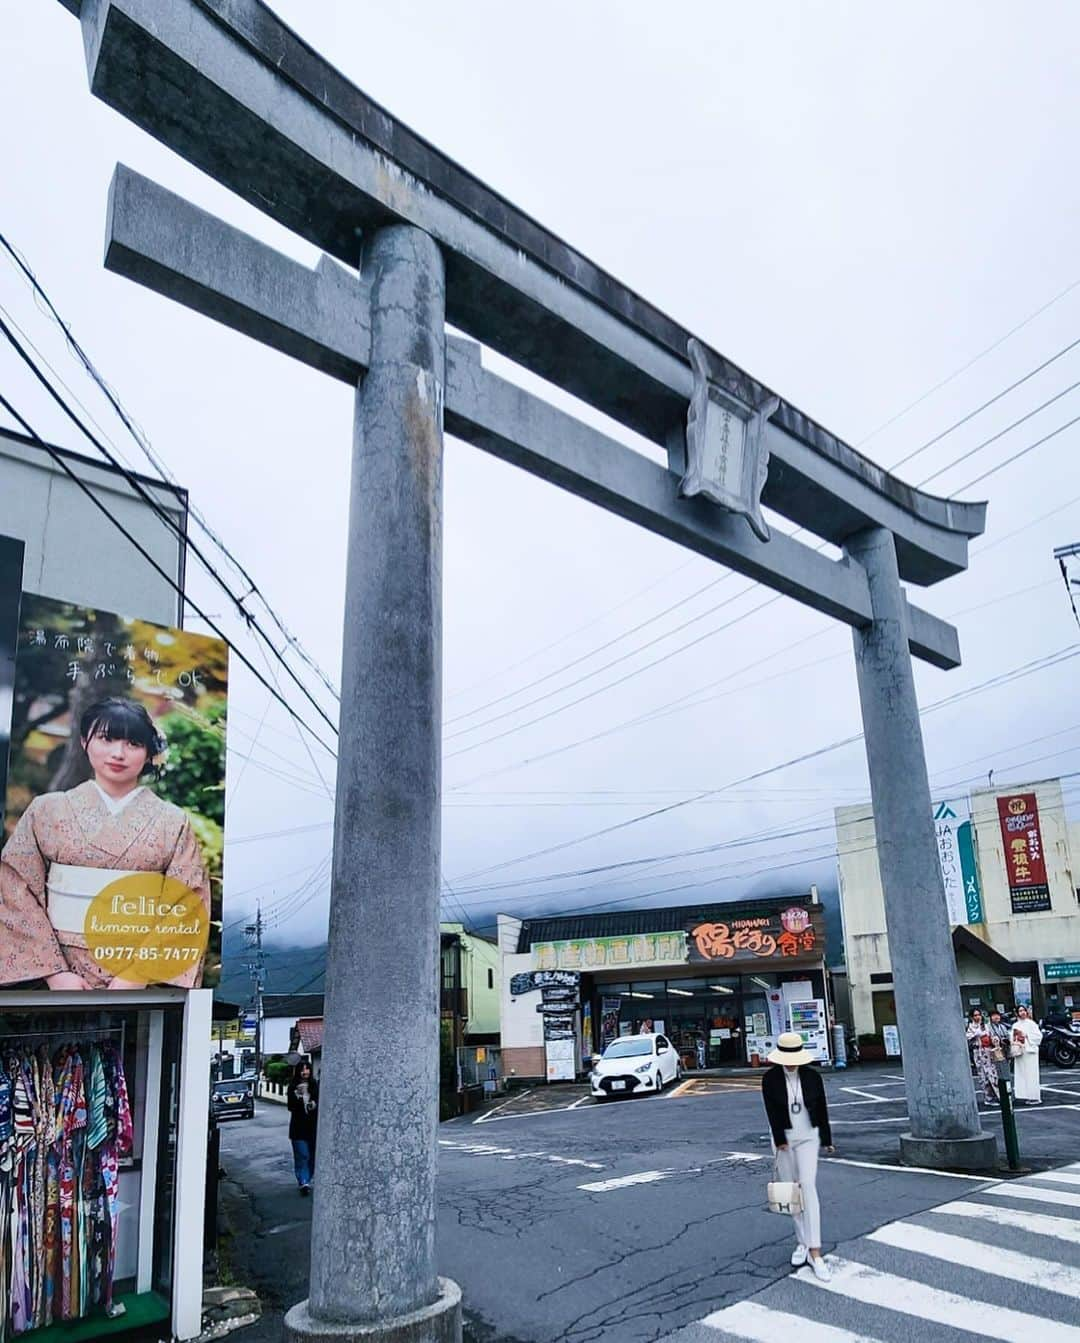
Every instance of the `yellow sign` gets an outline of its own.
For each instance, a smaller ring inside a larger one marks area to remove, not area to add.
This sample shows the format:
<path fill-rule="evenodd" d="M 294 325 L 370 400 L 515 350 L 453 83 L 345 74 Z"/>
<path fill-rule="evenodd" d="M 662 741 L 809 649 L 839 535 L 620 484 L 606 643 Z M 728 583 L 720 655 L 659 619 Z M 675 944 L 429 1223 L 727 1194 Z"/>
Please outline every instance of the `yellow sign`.
<path fill-rule="evenodd" d="M 131 873 L 107 885 L 90 903 L 84 926 L 88 950 L 102 970 L 115 979 L 141 984 L 171 982 L 199 965 L 207 950 L 210 928 L 208 915 L 200 896 L 178 880 L 155 873 Z"/>
<path fill-rule="evenodd" d="M 486 1047 L 477 1047 L 476 1052 L 476 1063 L 486 1063 Z"/>

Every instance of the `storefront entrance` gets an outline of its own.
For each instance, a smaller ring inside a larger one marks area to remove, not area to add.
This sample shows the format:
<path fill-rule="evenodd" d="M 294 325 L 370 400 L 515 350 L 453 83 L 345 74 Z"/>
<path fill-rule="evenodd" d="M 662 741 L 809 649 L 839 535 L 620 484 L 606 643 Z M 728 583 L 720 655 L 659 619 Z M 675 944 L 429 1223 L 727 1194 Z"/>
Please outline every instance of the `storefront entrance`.
<path fill-rule="evenodd" d="M 739 975 L 682 976 L 668 979 L 603 982 L 597 977 L 584 976 L 582 999 L 592 1003 L 591 1020 L 599 1024 L 593 1047 L 599 1052 L 616 1036 L 654 1031 L 666 1034 L 675 1046 L 685 1071 L 742 1066 L 752 1061 L 753 1040 L 778 1034 L 789 1027 L 781 1005 L 769 998 L 783 995 L 783 984 L 810 984 L 810 992 L 798 995 L 821 1001 L 825 996 L 822 970 L 780 974 L 767 972 Z"/>

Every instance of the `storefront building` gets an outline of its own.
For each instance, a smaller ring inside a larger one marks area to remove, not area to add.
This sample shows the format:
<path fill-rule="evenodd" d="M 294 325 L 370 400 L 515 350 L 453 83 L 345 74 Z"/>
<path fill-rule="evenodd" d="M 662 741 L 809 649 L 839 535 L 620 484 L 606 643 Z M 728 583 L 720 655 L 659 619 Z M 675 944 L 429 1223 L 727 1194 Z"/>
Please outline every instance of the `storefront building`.
<path fill-rule="evenodd" d="M 1056 1009 L 1080 1018 L 1080 901 L 1073 855 L 1080 852 L 1080 826 L 1069 822 L 1060 780 L 1052 779 L 1008 789 L 989 788 L 935 802 L 934 815 L 964 1011 L 1014 1010 L 1021 1002 L 1031 1005 L 1037 1016 Z M 853 1025 L 859 1036 L 879 1036 L 896 1022 L 892 969 L 872 812 L 868 803 L 836 809 L 839 879 Z"/>
<path fill-rule="evenodd" d="M 566 1079 L 587 1070 L 589 1058 L 620 1035 L 654 1031 L 670 1038 L 687 1072 L 762 1062 L 782 1030 L 798 1029 L 824 1061 L 829 1057 L 824 911 L 812 894 L 742 903 L 713 904 L 522 920 L 499 915 L 499 943 L 502 971 L 502 1029 L 504 1074 L 521 1078 Z"/>

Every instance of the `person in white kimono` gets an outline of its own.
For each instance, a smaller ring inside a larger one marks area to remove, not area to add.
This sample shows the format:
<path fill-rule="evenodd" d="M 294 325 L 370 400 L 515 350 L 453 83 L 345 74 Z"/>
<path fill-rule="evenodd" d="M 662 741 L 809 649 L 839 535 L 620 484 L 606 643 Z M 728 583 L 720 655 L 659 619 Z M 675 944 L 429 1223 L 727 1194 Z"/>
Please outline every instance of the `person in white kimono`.
<path fill-rule="evenodd" d="M 210 887 L 201 851 L 186 813 L 141 784 L 166 746 L 142 704 L 114 697 L 91 706 L 80 719 L 80 738 L 94 778 L 67 791 L 39 795 L 27 807 L 0 855 L 0 986 L 42 980 L 51 990 L 144 988 L 146 983 L 107 974 L 90 953 L 84 931 L 87 911 L 93 898 L 113 880 L 134 873 L 159 873 L 177 880 L 198 895 L 209 917 Z M 201 960 L 166 982 L 181 987 L 199 987 L 203 968 Z"/>
<path fill-rule="evenodd" d="M 1022 1005 L 1017 1008 L 1017 1018 L 1012 1028 L 1012 1042 L 1022 1047 L 1023 1052 L 1014 1058 L 1014 1100 L 1027 1104 L 1041 1104 L 1041 1093 L 1039 1051 L 1043 1033 L 1037 1023 L 1033 1020 L 1027 1007 Z"/>

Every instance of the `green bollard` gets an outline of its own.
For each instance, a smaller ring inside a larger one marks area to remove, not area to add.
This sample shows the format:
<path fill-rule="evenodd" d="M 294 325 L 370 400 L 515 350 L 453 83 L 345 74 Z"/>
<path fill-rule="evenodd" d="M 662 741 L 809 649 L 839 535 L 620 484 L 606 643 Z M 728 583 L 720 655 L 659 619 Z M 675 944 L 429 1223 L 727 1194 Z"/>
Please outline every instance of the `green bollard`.
<path fill-rule="evenodd" d="M 1012 1079 L 1008 1062 L 998 1062 L 999 1092 L 1001 1113 L 1008 1164 L 1010 1170 L 1018 1170 L 1020 1166 L 1020 1157 L 1015 1115 L 1012 1100 Z"/>

